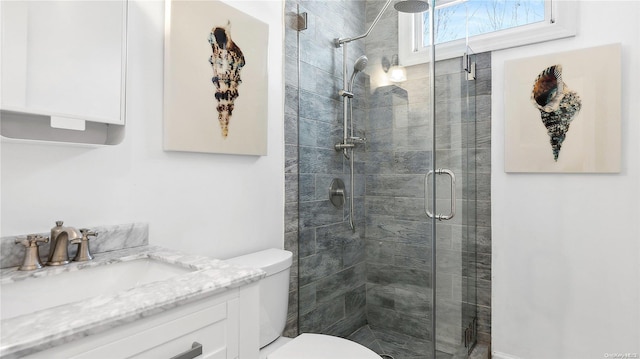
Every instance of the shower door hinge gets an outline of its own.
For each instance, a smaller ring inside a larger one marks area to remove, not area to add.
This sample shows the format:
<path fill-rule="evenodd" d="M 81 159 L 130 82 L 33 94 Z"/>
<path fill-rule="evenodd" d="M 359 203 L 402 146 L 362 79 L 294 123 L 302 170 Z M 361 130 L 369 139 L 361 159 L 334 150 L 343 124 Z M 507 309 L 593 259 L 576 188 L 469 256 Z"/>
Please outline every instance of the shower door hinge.
<path fill-rule="evenodd" d="M 467 79 L 468 81 L 472 81 L 476 79 L 476 64 L 475 62 L 471 60 L 471 58 L 467 52 L 463 56 L 463 69 L 467 74 Z"/>
<path fill-rule="evenodd" d="M 303 13 L 299 13 L 297 17 L 297 31 L 303 31 L 307 29 L 308 27 L 308 16 L 307 12 L 301 12 Z"/>

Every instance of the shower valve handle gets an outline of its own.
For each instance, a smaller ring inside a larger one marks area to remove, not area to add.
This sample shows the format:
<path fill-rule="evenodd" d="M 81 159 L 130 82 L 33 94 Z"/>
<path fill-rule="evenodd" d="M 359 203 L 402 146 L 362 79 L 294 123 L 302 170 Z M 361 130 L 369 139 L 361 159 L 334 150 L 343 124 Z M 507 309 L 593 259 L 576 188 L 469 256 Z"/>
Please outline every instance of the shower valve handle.
<path fill-rule="evenodd" d="M 334 147 L 336 151 L 339 151 L 350 148 L 354 148 L 355 146 L 355 144 L 353 143 L 339 143 L 334 146 Z"/>

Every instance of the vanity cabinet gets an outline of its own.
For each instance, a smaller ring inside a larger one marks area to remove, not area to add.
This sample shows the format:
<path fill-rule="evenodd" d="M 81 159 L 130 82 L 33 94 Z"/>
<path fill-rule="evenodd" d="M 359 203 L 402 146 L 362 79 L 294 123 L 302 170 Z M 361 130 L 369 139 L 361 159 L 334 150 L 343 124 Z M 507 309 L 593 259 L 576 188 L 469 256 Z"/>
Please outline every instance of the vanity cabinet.
<path fill-rule="evenodd" d="M 156 314 L 144 317 L 134 322 L 113 328 L 106 331 L 30 355 L 29 359 L 44 358 L 153 358 L 173 358 L 190 350 L 195 343 L 202 346 L 202 354 L 194 357 L 212 359 L 254 359 L 258 357 L 258 326 L 258 283 L 254 283 L 238 288 L 230 289 L 221 294 L 215 295 Z"/>

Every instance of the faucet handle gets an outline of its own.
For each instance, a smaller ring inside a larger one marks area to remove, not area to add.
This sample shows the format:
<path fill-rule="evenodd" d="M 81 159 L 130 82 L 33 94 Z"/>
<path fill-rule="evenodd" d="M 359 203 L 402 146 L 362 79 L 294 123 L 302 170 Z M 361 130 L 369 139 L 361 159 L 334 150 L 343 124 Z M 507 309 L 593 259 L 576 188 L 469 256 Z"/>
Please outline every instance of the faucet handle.
<path fill-rule="evenodd" d="M 99 233 L 86 228 L 81 228 L 80 231 L 83 236 L 83 237 L 94 236 L 92 237 L 97 237 Z M 88 238 L 87 239 L 88 241 Z"/>
<path fill-rule="evenodd" d="M 15 244 L 21 244 L 25 246 L 26 247 L 31 247 L 38 246 L 38 243 L 46 243 L 50 240 L 49 239 L 48 237 L 44 237 L 41 235 L 31 234 L 33 235 L 28 235 L 27 238 L 22 237 L 18 238 L 15 240 Z"/>
<path fill-rule="evenodd" d="M 82 228 L 80 231 L 82 235 L 81 240 L 80 238 L 74 239 L 69 242 L 71 244 L 78 244 L 78 247 L 74 261 L 87 261 L 93 259 L 93 257 L 90 252 L 89 247 L 89 236 L 96 237 L 98 236 L 98 233 L 90 230 L 86 228 Z"/>
<path fill-rule="evenodd" d="M 38 245 L 40 243 L 45 243 L 49 241 L 49 237 L 44 237 L 40 235 L 28 235 L 27 238 L 17 238 L 15 241 L 16 244 L 21 244 L 26 247 L 25 254 L 22 265 L 19 268 L 19 270 L 33 270 L 38 269 L 43 267 L 42 263 L 39 256 Z"/>

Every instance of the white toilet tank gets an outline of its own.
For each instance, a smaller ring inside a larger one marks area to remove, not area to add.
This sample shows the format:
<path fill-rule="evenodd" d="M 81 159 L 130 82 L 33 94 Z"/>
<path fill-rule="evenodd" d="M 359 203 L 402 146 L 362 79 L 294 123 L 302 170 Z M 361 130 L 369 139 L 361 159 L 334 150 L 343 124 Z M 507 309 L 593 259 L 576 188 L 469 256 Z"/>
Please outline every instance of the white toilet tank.
<path fill-rule="evenodd" d="M 289 284 L 290 270 L 292 262 L 292 253 L 288 251 L 277 249 L 269 249 L 229 259 L 226 261 L 239 265 L 261 269 L 266 272 L 266 277 L 261 280 L 259 284 L 260 302 L 260 348 L 261 348 L 274 341 L 282 334 L 286 323 L 288 307 Z"/>

